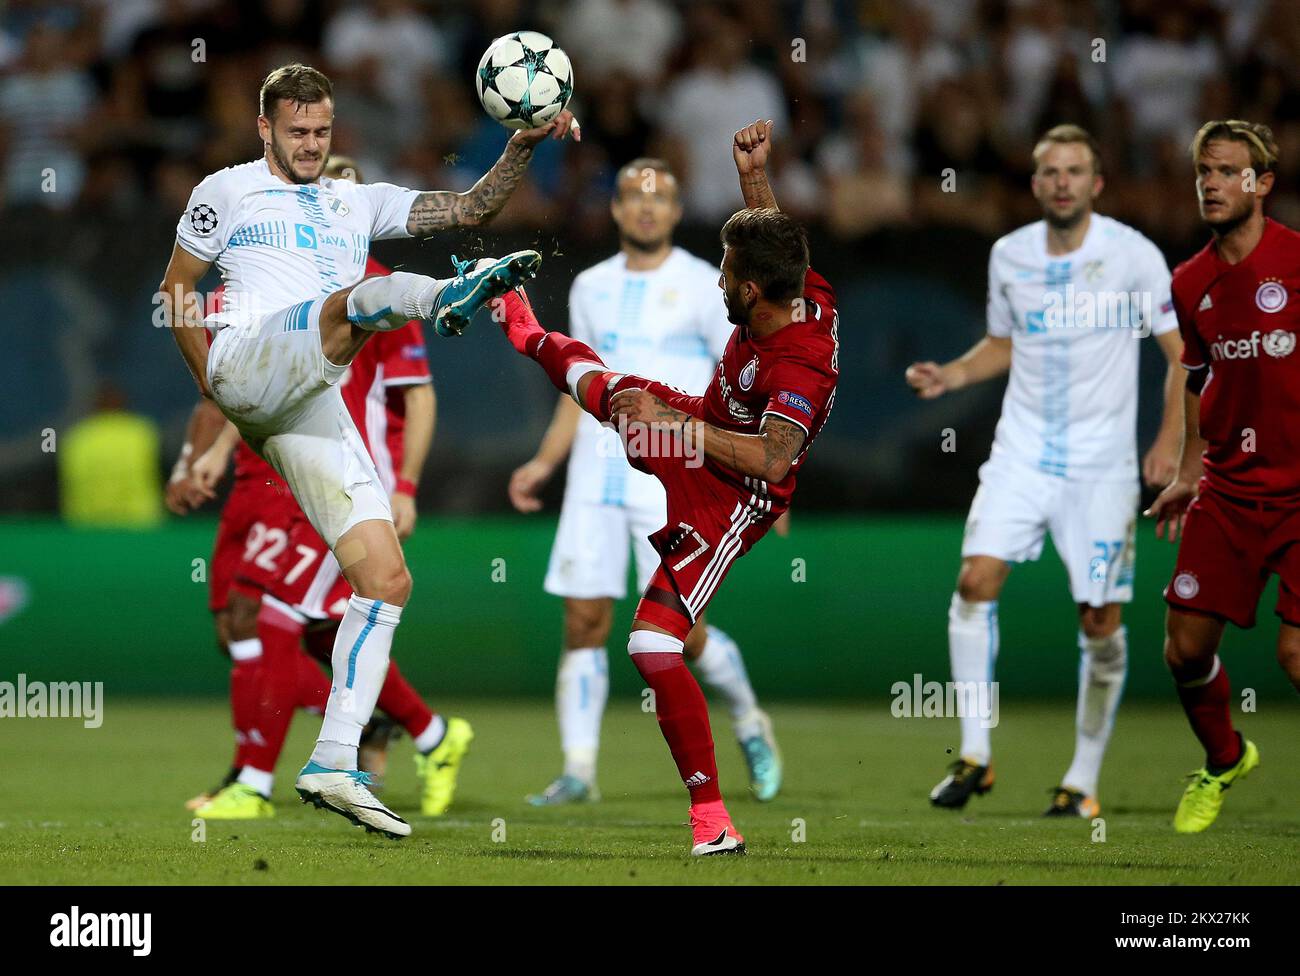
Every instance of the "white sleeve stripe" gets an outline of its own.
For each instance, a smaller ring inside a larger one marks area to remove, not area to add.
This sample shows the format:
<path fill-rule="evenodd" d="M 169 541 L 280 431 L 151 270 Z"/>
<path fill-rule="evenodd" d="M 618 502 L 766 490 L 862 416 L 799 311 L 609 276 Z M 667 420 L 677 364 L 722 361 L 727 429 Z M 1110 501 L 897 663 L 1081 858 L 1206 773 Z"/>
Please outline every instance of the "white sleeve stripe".
<path fill-rule="evenodd" d="M 796 419 L 778 411 L 771 409 L 765 410 L 761 417 L 765 417 L 771 415 L 779 417 L 793 423 L 801 428 L 807 437 L 810 433 L 809 428 L 803 423 Z"/>
<path fill-rule="evenodd" d="M 1194 371 L 1206 368 L 1206 364 L 1203 363 L 1201 364 L 1192 365 L 1184 363 L 1180 363 L 1183 367 L 1185 369 L 1189 371 Z"/>
<path fill-rule="evenodd" d="M 408 377 L 400 377 L 386 378 L 382 385 L 386 387 L 432 384 L 432 376 L 410 376 Z"/>

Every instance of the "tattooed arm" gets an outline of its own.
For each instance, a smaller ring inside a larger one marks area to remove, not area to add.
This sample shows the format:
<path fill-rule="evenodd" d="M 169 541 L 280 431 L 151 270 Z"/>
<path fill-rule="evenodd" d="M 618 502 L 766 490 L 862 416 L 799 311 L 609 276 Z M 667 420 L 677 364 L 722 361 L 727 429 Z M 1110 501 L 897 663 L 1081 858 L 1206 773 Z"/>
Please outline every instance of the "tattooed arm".
<path fill-rule="evenodd" d="M 684 437 L 695 438 L 696 445 L 702 447 L 706 456 L 738 473 L 776 483 L 784 479 L 801 450 L 805 440 L 805 432 L 797 425 L 774 415 L 765 416 L 759 434 L 745 434 L 716 427 L 671 407 L 649 392 L 641 389 L 628 389 L 617 393 L 609 400 L 614 422 L 644 423 L 668 428 Z"/>
<path fill-rule="evenodd" d="M 469 190 L 462 193 L 451 191 L 428 191 L 420 193 L 413 203 L 408 217 L 407 230 L 414 237 L 427 236 L 435 231 L 455 227 L 476 227 L 487 223 L 501 211 L 522 180 L 536 146 L 548 136 L 559 139 L 572 132 L 575 141 L 580 141 L 580 125 L 566 109 L 547 125 L 517 132 L 510 139 L 503 154 L 489 171 Z"/>

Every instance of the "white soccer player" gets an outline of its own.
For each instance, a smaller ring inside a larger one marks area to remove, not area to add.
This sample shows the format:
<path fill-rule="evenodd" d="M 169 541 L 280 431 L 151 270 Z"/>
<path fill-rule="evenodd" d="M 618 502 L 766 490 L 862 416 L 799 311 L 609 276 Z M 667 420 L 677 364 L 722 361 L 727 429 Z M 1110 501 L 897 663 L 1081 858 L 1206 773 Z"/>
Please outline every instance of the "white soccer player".
<path fill-rule="evenodd" d="M 625 597 L 630 548 L 634 554 L 639 592 L 644 592 L 661 558 L 647 538 L 667 522 L 666 492 L 658 479 L 630 467 L 617 431 L 602 426 L 569 396 L 561 396 L 537 455 L 514 472 L 508 493 L 521 513 L 540 510 L 539 492 L 568 455 L 566 490 L 545 584 L 547 592 L 564 598 L 564 647 L 556 684 L 556 707 L 564 761 L 564 773 L 528 802 L 541 806 L 597 799 L 596 770 L 601 721 L 608 694 L 606 642 L 612 626 L 614 600 Z M 621 168 L 610 209 L 620 234 L 620 252 L 580 273 L 569 295 L 570 334 L 590 345 L 613 370 L 658 378 L 691 394 L 703 394 L 733 330 L 719 292 L 717 267 L 672 244 L 672 233 L 682 215 L 678 182 L 665 161 L 641 157 Z M 736 642 L 700 617 L 684 645 L 702 679 L 724 698 L 749 769 L 751 789 L 760 801 L 774 799 L 781 785 L 782 765 L 768 716 L 759 707 Z"/>
<path fill-rule="evenodd" d="M 907 369 L 907 382 L 925 400 L 1011 371 L 990 458 L 980 469 L 980 483 L 966 523 L 960 572 L 948 615 L 952 679 L 973 690 L 992 680 L 999 645 L 997 601 L 1012 564 L 1037 559 L 1048 531 L 1066 568 L 1079 622 L 1080 671 L 1074 759 L 1055 791 L 1046 815 L 1094 817 L 1099 811 L 1096 783 L 1126 676 L 1127 650 L 1121 611 L 1133 594 L 1135 522 L 1139 497 L 1136 428 L 1138 337 L 1153 333 L 1168 363 L 1161 428 L 1140 469 L 1149 486 L 1161 488 L 1173 478 L 1180 448 L 1184 372 L 1178 368 L 1181 344 L 1171 301 L 1170 272 L 1159 250 L 1139 232 L 1092 210 L 1103 185 L 1098 148 L 1091 136 L 1077 125 L 1060 125 L 1048 131 L 1035 146 L 1032 188 L 1045 217 L 996 241 L 989 259 L 987 335 L 963 356 L 946 364 L 919 362 Z M 930 795 L 935 806 L 958 808 L 993 785 L 989 722 L 969 693 L 962 711 L 960 757 Z"/>
<path fill-rule="evenodd" d="M 216 172 L 197 185 L 177 228 L 177 241 L 160 289 L 165 317 L 203 396 L 212 398 L 250 446 L 284 476 L 301 508 L 334 553 L 354 593 L 338 631 L 332 658 L 334 679 L 319 739 L 295 786 L 304 799 L 390 837 L 407 836 L 411 826 L 375 799 L 356 763 L 359 735 L 372 714 L 388 666 L 390 645 L 411 585 L 386 492 L 336 387 L 355 354 L 374 332 L 400 328 L 413 318 L 429 322 L 443 335 L 458 334 L 487 299 L 521 283 L 541 262 L 535 251 L 457 264 L 457 277 L 442 280 L 406 272 L 362 280 L 371 240 L 422 235 L 453 226 L 483 224 L 500 210 L 523 176 L 535 146 L 549 135 L 559 138 L 578 127 L 567 111 L 545 126 L 515 133 L 494 167 L 469 192 L 417 191 L 382 183 L 363 184 L 321 177 L 329 156 L 333 122 L 332 84 L 321 72 L 298 63 L 273 70 L 261 87 L 258 131 L 264 145 L 263 158 Z M 224 308 L 203 321 L 195 287 L 214 262 L 226 283 Z M 201 326 L 216 330 L 210 351 Z"/>

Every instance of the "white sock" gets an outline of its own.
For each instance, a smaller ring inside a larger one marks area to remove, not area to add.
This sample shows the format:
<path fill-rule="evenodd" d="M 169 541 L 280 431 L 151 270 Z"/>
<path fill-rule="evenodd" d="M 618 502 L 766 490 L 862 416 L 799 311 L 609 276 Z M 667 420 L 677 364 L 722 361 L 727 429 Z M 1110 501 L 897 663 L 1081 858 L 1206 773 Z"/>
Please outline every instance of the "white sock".
<path fill-rule="evenodd" d="M 607 653 L 604 647 L 567 650 L 563 653 L 557 676 L 555 701 L 564 759 L 564 772 L 589 785 L 594 784 L 601 723 L 608 696 L 609 687 Z"/>
<path fill-rule="evenodd" d="M 255 769 L 249 766 L 243 766 L 235 781 L 253 788 L 265 798 L 269 799 L 271 795 L 273 786 L 273 773 Z"/>
<path fill-rule="evenodd" d="M 414 739 L 414 745 L 418 752 L 427 754 L 437 748 L 440 744 L 446 732 L 446 723 L 440 714 L 435 714 L 426 729 Z"/>
<path fill-rule="evenodd" d="M 706 684 L 723 697 L 729 710 L 737 739 L 742 742 L 762 733 L 761 719 L 755 694 L 750 683 L 738 645 L 724 631 L 709 625 L 706 630 L 706 641 L 700 656 L 691 663 Z"/>
<path fill-rule="evenodd" d="M 409 319 L 431 319 L 437 298 L 443 288 L 452 279 L 439 279 L 407 272 L 396 271 L 389 275 L 369 278 L 354 287 L 347 297 L 347 316 L 349 321 L 361 328 L 374 331 L 389 331 L 402 327 Z"/>
<path fill-rule="evenodd" d="M 951 677 L 954 682 L 992 682 L 999 643 L 997 616 L 997 601 L 967 602 L 954 592 L 949 609 L 949 638 Z M 977 714 L 962 714 L 961 719 L 961 742 L 960 755 L 987 766 L 991 759 L 990 729 L 982 726 L 988 723 Z"/>
<path fill-rule="evenodd" d="M 332 685 L 320 734 L 311 759 L 321 765 L 332 769 L 355 770 L 358 745 L 363 727 L 370 720 L 388 669 L 391 644 L 403 608 L 354 595 L 349 598 L 347 610 L 338 628 L 332 656 Z"/>
<path fill-rule="evenodd" d="M 1095 796 L 1101 766 L 1122 694 L 1127 668 L 1127 651 L 1126 628 L 1122 626 L 1108 637 L 1091 638 L 1079 633 L 1079 645 L 1081 653 L 1078 704 L 1076 716 L 1076 743 L 1074 757 L 1061 785 Z"/>
<path fill-rule="evenodd" d="M 254 637 L 246 639 L 230 641 L 228 647 L 232 661 L 241 662 L 258 659 L 262 654 L 262 647 L 260 638 Z"/>

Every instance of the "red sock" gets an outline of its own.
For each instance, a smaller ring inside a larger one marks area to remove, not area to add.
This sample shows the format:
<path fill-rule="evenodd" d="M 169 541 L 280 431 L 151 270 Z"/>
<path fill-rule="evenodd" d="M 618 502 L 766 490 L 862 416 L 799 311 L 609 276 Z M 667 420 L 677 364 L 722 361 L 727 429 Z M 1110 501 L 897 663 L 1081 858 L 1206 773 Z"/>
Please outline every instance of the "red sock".
<path fill-rule="evenodd" d="M 236 734 L 236 745 L 233 766 L 239 768 L 247 763 L 250 734 L 256 726 L 258 715 L 259 672 L 261 663 L 261 657 L 243 661 L 232 661 L 230 681 L 230 691 L 232 724 Z"/>
<path fill-rule="evenodd" d="M 706 700 L 696 680 L 687 667 L 682 652 L 651 652 L 631 653 L 632 661 L 653 692 L 659 725 L 672 754 L 683 782 L 687 787 L 693 804 L 722 801 L 717 779 L 717 770 Z"/>
<path fill-rule="evenodd" d="M 502 320 L 502 327 L 514 348 L 522 354 L 536 360 L 543 368 L 554 385 L 563 393 L 569 393 L 568 374 L 571 367 L 580 363 L 591 363 L 594 367 L 603 369 L 604 363 L 590 347 L 581 341 L 556 332 L 546 332 L 538 322 L 522 289 L 516 289 L 493 301 L 494 316 Z M 605 384 L 601 383 L 596 391 L 589 390 L 585 409 L 603 421 L 608 419 L 608 411 L 603 402 Z"/>
<path fill-rule="evenodd" d="M 1200 676 L 1175 673 L 1179 697 L 1194 732 L 1206 750 L 1208 767 L 1225 768 L 1239 761 L 1241 747 L 1239 738 L 1232 725 L 1230 703 L 1231 693 L 1230 684 L 1226 670 L 1216 656 L 1208 672 Z"/>
<path fill-rule="evenodd" d="M 533 358 L 536 345 L 546 333 L 536 318 L 526 294 L 522 288 L 517 288 L 490 302 L 493 318 L 499 322 L 507 338 L 520 354 Z"/>
<path fill-rule="evenodd" d="M 258 617 L 258 633 L 262 643 L 262 666 L 258 680 L 259 690 L 257 733 L 248 744 L 247 765 L 264 772 L 273 772 L 291 723 L 299 692 L 299 671 L 297 659 L 301 655 L 300 648 L 303 627 L 300 621 L 269 605 L 263 605 Z"/>
<path fill-rule="evenodd" d="M 300 647 L 295 657 L 297 668 L 297 689 L 296 706 L 300 708 L 322 713 L 326 706 L 331 687 L 331 681 L 322 671 L 313 658 L 304 653 Z"/>
<path fill-rule="evenodd" d="M 417 737 L 427 729 L 434 715 L 420 696 L 404 677 L 395 662 L 390 661 L 389 668 L 378 698 L 378 707 L 404 728 L 413 739 Z"/>

